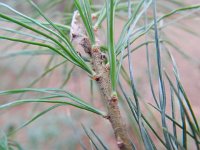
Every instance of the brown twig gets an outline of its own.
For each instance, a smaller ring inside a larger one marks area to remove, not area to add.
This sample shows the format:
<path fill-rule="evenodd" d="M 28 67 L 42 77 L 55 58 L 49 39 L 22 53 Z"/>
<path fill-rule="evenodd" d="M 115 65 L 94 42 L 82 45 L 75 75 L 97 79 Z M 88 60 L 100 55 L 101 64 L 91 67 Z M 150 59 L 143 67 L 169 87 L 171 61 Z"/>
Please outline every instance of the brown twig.
<path fill-rule="evenodd" d="M 112 96 L 111 84 L 110 77 L 110 73 L 109 66 L 104 63 L 104 59 L 103 61 L 101 54 L 102 55 L 99 47 L 96 47 L 92 48 L 91 56 L 92 60 L 92 64 L 93 68 L 97 74 L 97 76 L 96 80 L 98 85 L 100 89 L 101 94 L 106 102 L 108 113 L 107 117 L 111 124 L 114 131 L 114 132 L 118 147 L 122 150 L 128 150 L 132 149 L 131 146 L 131 144 L 127 133 L 125 124 L 123 123 L 122 119 L 118 105 L 118 97 L 114 96 Z"/>
<path fill-rule="evenodd" d="M 96 74 L 93 78 L 97 83 L 99 87 L 100 91 L 101 94 L 107 106 L 108 114 L 106 117 L 110 122 L 114 131 L 115 136 L 117 144 L 120 150 L 131 150 L 132 148 L 131 144 L 126 128 L 125 124 L 123 122 L 121 114 L 118 105 L 118 97 L 114 95 L 113 97 L 112 93 L 110 75 L 110 70 L 109 65 L 105 64 L 105 58 L 106 60 L 105 54 L 104 54 L 100 51 L 100 47 L 98 42 L 97 41 L 95 46 L 91 46 L 89 39 L 87 36 L 85 29 L 82 28 L 83 26 L 80 21 L 80 18 L 76 18 L 76 17 L 80 17 L 76 14 L 78 16 L 74 16 L 74 22 L 71 23 L 76 26 L 74 26 L 70 27 L 72 28 L 71 35 L 78 34 L 78 35 L 74 37 L 81 37 L 80 35 L 82 35 L 81 39 L 79 38 L 79 42 L 78 44 L 82 46 L 83 50 L 91 57 L 91 64 Z M 81 33 L 82 34 L 75 32 L 77 31 L 85 31 Z M 75 41 L 75 39 L 72 40 Z"/>

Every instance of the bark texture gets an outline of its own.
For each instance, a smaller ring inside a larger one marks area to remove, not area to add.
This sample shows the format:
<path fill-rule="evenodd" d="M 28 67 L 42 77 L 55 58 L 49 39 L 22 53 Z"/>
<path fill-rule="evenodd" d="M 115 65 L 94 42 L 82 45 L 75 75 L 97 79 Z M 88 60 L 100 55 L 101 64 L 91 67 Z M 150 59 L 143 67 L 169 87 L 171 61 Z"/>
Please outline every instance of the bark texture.
<path fill-rule="evenodd" d="M 107 118 L 110 122 L 114 131 L 115 136 L 117 143 L 118 146 L 120 150 L 131 150 L 132 148 L 128 135 L 125 124 L 123 122 L 118 105 L 118 97 L 114 96 L 112 96 L 111 82 L 110 79 L 110 71 L 109 66 L 104 63 L 104 58 L 99 48 L 100 47 L 93 47 L 92 50 L 91 54 L 93 70 L 97 73 L 97 76 L 95 78 L 99 87 L 101 94 L 107 106 L 108 114 Z"/>
<path fill-rule="evenodd" d="M 99 41 L 100 43 L 100 41 L 96 35 L 96 44 L 95 46 L 91 46 L 90 41 L 88 37 L 82 22 L 78 13 L 76 11 L 75 13 L 72 20 L 70 36 L 71 34 L 71 40 L 82 47 L 84 52 L 85 53 L 86 53 L 90 56 L 91 62 L 92 67 L 96 74 L 97 75 L 92 78 L 96 80 L 100 90 L 100 92 L 107 106 L 108 114 L 106 118 L 110 121 L 111 124 L 114 131 L 115 136 L 117 144 L 120 150 L 132 150 L 132 146 L 127 132 L 125 124 L 123 123 L 122 116 L 121 116 L 118 104 L 118 97 L 112 95 L 112 90 L 110 76 L 110 69 L 109 65 L 106 65 L 105 62 L 106 57 L 105 56 L 100 50 Z M 97 30 L 94 31 L 97 32 Z"/>

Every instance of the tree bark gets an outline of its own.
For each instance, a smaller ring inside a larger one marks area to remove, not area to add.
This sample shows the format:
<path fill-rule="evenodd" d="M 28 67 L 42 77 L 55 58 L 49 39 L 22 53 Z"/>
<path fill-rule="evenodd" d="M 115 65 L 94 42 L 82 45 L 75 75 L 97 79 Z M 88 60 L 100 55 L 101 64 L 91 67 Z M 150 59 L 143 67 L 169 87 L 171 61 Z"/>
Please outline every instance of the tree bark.
<path fill-rule="evenodd" d="M 112 90 L 110 76 L 110 70 L 109 65 L 106 65 L 105 62 L 106 57 L 105 56 L 100 50 L 100 41 L 96 35 L 95 39 L 97 43 L 93 46 L 92 47 L 83 23 L 78 12 L 76 11 L 75 10 L 71 25 L 70 35 L 71 37 L 71 41 L 81 46 L 85 52 L 86 53 L 90 56 L 91 60 L 91 64 L 93 68 L 93 71 L 97 74 L 92 79 L 96 80 L 100 90 L 100 92 L 106 104 L 108 112 L 107 117 L 106 117 L 110 122 L 114 131 L 115 136 L 117 144 L 120 150 L 132 150 L 132 146 L 127 132 L 125 124 L 123 122 L 121 114 L 119 109 L 118 102 L 118 98 L 116 95 L 112 95 Z M 98 32 L 96 28 L 94 32 Z"/>
<path fill-rule="evenodd" d="M 90 55 L 92 59 L 92 63 L 93 69 L 97 74 L 97 76 L 93 78 L 96 80 L 100 90 L 102 96 L 107 106 L 108 113 L 107 118 L 110 122 L 114 131 L 115 136 L 117 144 L 120 150 L 131 150 L 132 148 L 131 144 L 126 128 L 125 124 L 123 122 L 121 114 L 119 109 L 118 102 L 118 97 L 116 96 L 112 96 L 111 82 L 110 79 L 110 71 L 109 66 L 105 64 L 104 56 L 101 52 L 99 47 L 92 47 L 91 50 Z"/>

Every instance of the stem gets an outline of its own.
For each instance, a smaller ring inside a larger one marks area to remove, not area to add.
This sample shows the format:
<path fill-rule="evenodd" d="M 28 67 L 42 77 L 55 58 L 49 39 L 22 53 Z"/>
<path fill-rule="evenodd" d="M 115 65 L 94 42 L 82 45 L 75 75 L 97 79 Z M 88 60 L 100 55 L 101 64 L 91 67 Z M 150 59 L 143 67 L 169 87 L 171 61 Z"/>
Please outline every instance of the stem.
<path fill-rule="evenodd" d="M 116 94 L 112 92 L 112 85 L 110 77 L 110 66 L 105 64 L 106 56 L 100 50 L 99 41 L 98 37 L 95 37 L 95 45 L 92 46 L 86 31 L 83 23 L 80 18 L 80 17 L 76 12 L 73 17 L 70 34 L 72 35 L 72 39 L 70 39 L 76 43 L 77 45 L 77 42 L 90 57 L 91 59 L 91 63 L 93 70 L 96 74 L 92 79 L 96 80 L 100 90 L 100 92 L 106 104 L 108 112 L 107 118 L 110 122 L 114 131 L 115 136 L 118 148 L 121 150 L 132 150 L 132 146 L 127 132 L 125 124 L 123 122 L 121 114 L 118 105 L 118 98 Z M 97 33 L 97 29 L 93 31 Z"/>
<path fill-rule="evenodd" d="M 108 116 L 107 117 L 111 124 L 114 131 L 115 136 L 117 144 L 120 150 L 131 150 L 132 148 L 131 144 L 126 128 L 125 124 L 123 122 L 122 118 L 118 105 L 118 98 L 116 95 L 112 95 L 112 90 L 110 76 L 110 70 L 109 66 L 104 63 L 104 59 L 102 58 L 102 54 L 99 47 L 95 47 L 91 49 L 91 54 L 93 70 L 97 73 L 97 76 L 95 78 L 100 89 L 100 92 L 107 106 L 108 114 Z"/>

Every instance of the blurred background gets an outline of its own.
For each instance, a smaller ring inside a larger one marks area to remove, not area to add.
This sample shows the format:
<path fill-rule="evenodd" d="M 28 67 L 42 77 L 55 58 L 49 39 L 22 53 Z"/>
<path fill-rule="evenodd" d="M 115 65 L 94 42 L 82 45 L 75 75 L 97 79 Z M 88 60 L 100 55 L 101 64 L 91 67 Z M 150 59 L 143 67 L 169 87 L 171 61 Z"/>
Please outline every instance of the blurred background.
<path fill-rule="evenodd" d="M 35 88 L 60 88 L 64 90 L 69 91 L 102 110 L 106 110 L 100 96 L 95 82 L 91 81 L 87 74 L 83 71 L 47 49 L 36 46 L 4 40 L 0 40 L 0 90 L 5 90 L 30 87 Z M 81 125 L 82 124 L 88 129 L 92 128 L 100 136 L 103 141 L 106 141 L 110 149 L 116 149 L 113 133 L 110 124 L 107 120 L 88 112 L 69 106 L 61 106 L 45 114 L 10 137 L 14 141 L 20 144 L 21 147 L 26 150 L 66 150 L 81 149 L 90 147 L 91 143 L 85 133 Z M 162 40 L 170 41 L 172 45 L 162 45 L 162 49 L 169 49 L 176 61 L 179 71 L 181 81 L 189 98 L 194 111 L 199 122 L 200 120 L 200 113 L 199 109 L 200 103 L 199 99 L 200 95 L 200 51 L 199 47 L 200 39 L 200 9 L 196 9 L 170 16 L 159 23 L 160 35 Z M 7 133 L 20 126 L 25 122 L 37 114 L 51 106 L 51 104 L 37 103 L 39 104 L 27 104 L 21 105 L 4 110 L 0 110 L 0 130 Z M 69 28 L 74 9 L 76 9 L 72 0 L 34 0 L 47 17 L 58 24 L 63 25 L 63 31 L 69 35 Z M 146 51 L 145 46 L 142 46 L 132 53 L 132 61 L 135 75 L 135 79 L 140 99 L 146 103 L 154 103 L 149 83 L 147 70 Z M 195 5 L 199 4 L 199 0 L 187 0 L 183 1 L 173 0 L 159 0 L 157 3 L 158 10 L 157 15 L 160 17 L 176 9 L 190 5 Z M 43 22 L 46 22 L 31 5 L 26 0 L 0 0 L 2 2 L 22 13 Z M 137 138 L 138 134 L 137 128 L 133 119 L 129 118 L 131 112 L 126 112 L 127 104 L 125 104 L 124 97 L 120 97 L 120 107 L 129 130 L 130 136 L 140 149 L 144 148 L 141 143 L 141 139 Z M 3 35 L 35 41 L 33 37 L 18 35 L 16 31 L 8 32 L 6 28 L 14 29 L 18 31 L 25 32 L 30 34 L 31 32 L 12 23 L 0 19 L 0 34 Z M 126 9 L 118 11 L 115 23 L 115 38 L 117 42 L 127 18 Z M 155 44 L 149 44 L 149 51 L 151 59 L 151 65 L 153 73 L 153 82 L 156 93 L 158 88 L 155 51 Z M 32 93 L 27 94 L 20 94 L 4 96 L 0 96 L 0 102 L 1 104 L 15 100 L 43 96 L 42 94 Z M 155 120 L 154 127 L 160 131 L 159 123 L 160 117 L 157 111 L 151 107 L 142 106 L 143 113 L 147 116 L 148 120 Z M 168 54 L 163 52 L 163 65 L 167 71 L 172 72 L 172 66 L 169 62 Z M 104 1 L 92 1 L 92 10 L 97 11 L 103 7 Z M 23 19 L 11 12 L 7 8 L 0 6 L 0 13 L 4 13 L 13 16 L 17 19 L 21 20 Z M 131 94 L 131 89 L 128 81 L 124 78 L 120 77 L 124 88 L 128 94 Z M 145 42 L 145 37 L 143 36 L 135 41 L 131 46 L 133 49 Z M 106 41 L 106 22 L 104 22 L 100 33 L 102 41 Z M 149 31 L 148 36 L 149 41 L 153 39 L 153 31 Z M 123 63 L 124 69 L 128 72 L 127 61 L 126 58 Z M 149 19 L 152 19 L 152 14 L 151 9 L 147 12 Z M 170 115 L 170 102 L 167 102 L 167 111 Z M 158 149 L 165 149 L 158 141 Z M 138 25 L 138 27 L 145 22 L 142 18 Z"/>

